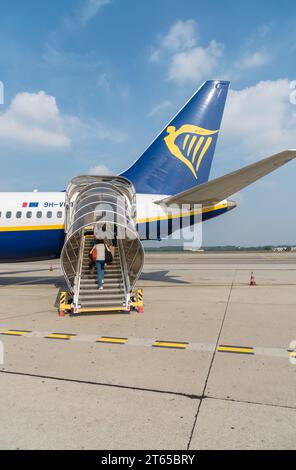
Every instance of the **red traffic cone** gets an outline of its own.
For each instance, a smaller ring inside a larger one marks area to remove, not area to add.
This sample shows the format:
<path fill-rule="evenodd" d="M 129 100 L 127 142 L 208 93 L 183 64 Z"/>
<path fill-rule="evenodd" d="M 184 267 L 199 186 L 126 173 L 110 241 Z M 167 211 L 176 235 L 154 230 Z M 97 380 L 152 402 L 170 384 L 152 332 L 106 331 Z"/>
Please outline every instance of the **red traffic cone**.
<path fill-rule="evenodd" d="M 59 310 L 59 315 L 60 317 L 64 317 L 65 315 L 65 310 Z"/>
<path fill-rule="evenodd" d="M 143 306 L 139 306 L 138 309 L 138 313 L 143 313 Z"/>
<path fill-rule="evenodd" d="M 255 277 L 253 272 L 251 272 L 250 285 L 251 286 L 256 286 Z"/>

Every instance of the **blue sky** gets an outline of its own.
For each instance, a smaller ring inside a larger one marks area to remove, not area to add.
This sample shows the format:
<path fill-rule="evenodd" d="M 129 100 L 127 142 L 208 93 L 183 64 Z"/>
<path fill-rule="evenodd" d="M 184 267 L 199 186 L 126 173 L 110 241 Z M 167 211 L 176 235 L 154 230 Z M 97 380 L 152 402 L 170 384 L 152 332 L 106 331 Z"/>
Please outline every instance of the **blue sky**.
<path fill-rule="evenodd" d="M 195 0 L 152 0 L 148 2 L 132 0 L 25 0 L 0 0 L 0 79 L 4 84 L 4 104 L 0 106 L 0 131 L 1 161 L 0 190 L 62 190 L 72 176 L 92 171 L 120 172 L 138 157 L 159 131 L 206 78 L 226 78 L 231 80 L 231 88 L 210 177 L 219 176 L 285 148 L 296 148 L 296 106 L 290 103 L 290 82 L 296 78 L 295 64 L 296 54 L 295 36 L 296 24 L 296 7 L 289 1 L 250 2 L 220 1 L 203 2 Z M 235 196 L 239 206 L 232 212 L 204 225 L 205 244 L 241 244 L 296 243 L 296 219 L 292 205 L 295 198 L 295 161 Z"/>

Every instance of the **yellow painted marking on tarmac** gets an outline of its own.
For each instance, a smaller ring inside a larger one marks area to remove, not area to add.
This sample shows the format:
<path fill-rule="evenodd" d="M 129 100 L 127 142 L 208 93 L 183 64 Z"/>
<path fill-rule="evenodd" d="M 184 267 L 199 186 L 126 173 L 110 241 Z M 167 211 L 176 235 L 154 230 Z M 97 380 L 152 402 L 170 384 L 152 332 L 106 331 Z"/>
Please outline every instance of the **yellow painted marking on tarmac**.
<path fill-rule="evenodd" d="M 252 347 L 231 346 L 226 345 L 219 345 L 217 349 L 218 352 L 226 352 L 235 353 L 250 354 L 254 354 L 254 348 Z"/>
<path fill-rule="evenodd" d="M 104 343 L 121 344 L 125 344 L 128 342 L 128 338 L 109 337 L 108 337 L 102 337 L 97 340 L 96 341 L 96 342 L 100 343 Z"/>
<path fill-rule="evenodd" d="M 182 349 L 186 349 L 189 343 L 185 342 L 180 342 L 162 341 L 155 341 L 152 346 L 154 347 L 171 348 Z"/>
<path fill-rule="evenodd" d="M 68 340 L 75 338 L 79 339 L 80 335 L 78 334 L 61 333 L 59 332 L 51 333 L 46 336 L 40 332 L 35 332 L 28 330 L 18 330 L 14 329 L 0 328 L 0 335 L 5 335 L 9 336 L 22 337 L 32 333 L 39 333 L 39 338 L 47 339 Z M 151 347 L 185 350 L 190 350 L 190 344 L 195 345 L 195 343 L 160 340 L 155 340 L 152 345 L 150 341 L 148 346 L 147 342 L 140 341 L 139 346 L 143 345 Z M 252 347 L 228 345 L 220 345 L 216 348 L 218 352 L 233 353 L 251 355 L 257 354 L 261 355 L 262 353 L 256 351 L 256 348 Z M 82 341 L 87 341 L 92 343 L 113 344 L 128 344 L 129 338 L 101 336 L 99 338 L 92 335 L 88 338 L 86 336 L 82 337 Z M 278 351 L 288 353 L 288 357 L 296 358 L 296 350 L 288 349 L 278 349 Z M 274 350 L 266 348 L 266 352 L 271 352 Z M 277 356 L 274 352 L 272 355 Z M 30 335 L 27 337 L 35 337 Z M 131 345 L 135 345 L 132 342 Z"/>
<path fill-rule="evenodd" d="M 2 330 L 4 331 L 0 333 L 2 335 L 19 336 L 23 336 L 29 333 L 31 333 L 31 331 L 23 330 Z"/>
<path fill-rule="evenodd" d="M 53 333 L 48 335 L 44 338 L 49 339 L 55 339 L 68 340 L 73 339 L 71 338 L 78 336 L 75 334 L 71 334 L 57 333 Z"/>

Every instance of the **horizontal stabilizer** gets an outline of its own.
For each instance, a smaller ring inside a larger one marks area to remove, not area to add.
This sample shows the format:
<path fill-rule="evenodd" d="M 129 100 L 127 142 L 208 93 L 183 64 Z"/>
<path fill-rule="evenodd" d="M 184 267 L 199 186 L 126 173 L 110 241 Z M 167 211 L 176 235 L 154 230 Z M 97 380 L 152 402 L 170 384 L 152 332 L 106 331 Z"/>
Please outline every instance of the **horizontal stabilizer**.
<path fill-rule="evenodd" d="M 259 179 L 275 170 L 290 161 L 296 157 L 296 150 L 286 150 L 255 163 L 249 165 L 243 168 L 228 174 L 192 188 L 188 190 L 163 199 L 156 203 L 169 205 L 172 204 L 196 204 L 209 205 L 216 204 L 246 187 Z"/>

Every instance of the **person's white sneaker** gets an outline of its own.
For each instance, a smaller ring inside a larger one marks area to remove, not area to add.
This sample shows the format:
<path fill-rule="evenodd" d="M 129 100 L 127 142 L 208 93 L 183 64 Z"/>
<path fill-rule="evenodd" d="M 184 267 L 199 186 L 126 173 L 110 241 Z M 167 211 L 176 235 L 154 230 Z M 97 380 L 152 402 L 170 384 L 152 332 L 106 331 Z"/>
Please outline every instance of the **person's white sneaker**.
<path fill-rule="evenodd" d="M 102 285 L 100 288 L 99 286 L 99 290 L 103 290 L 103 289 Z"/>

